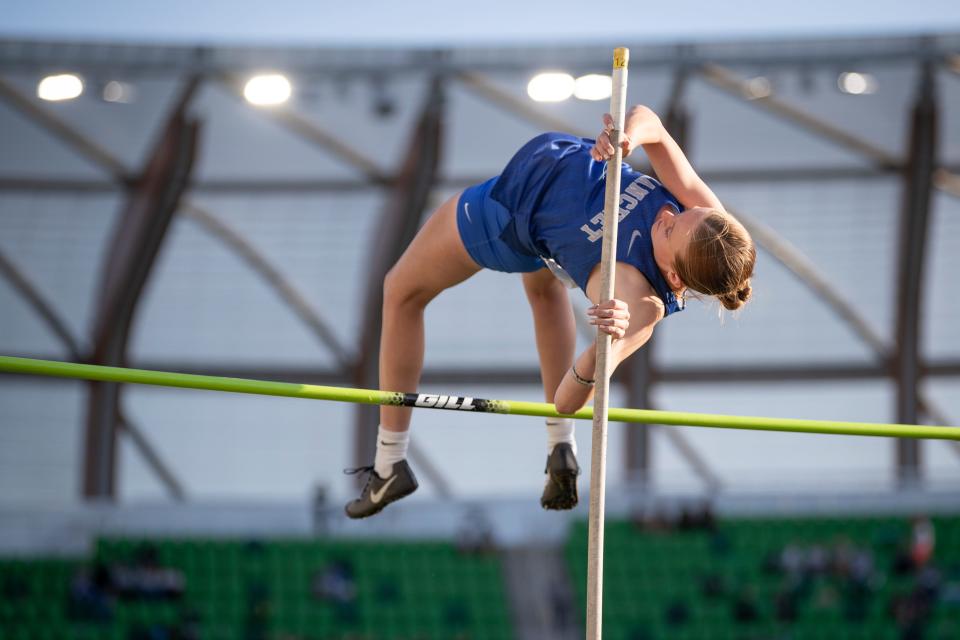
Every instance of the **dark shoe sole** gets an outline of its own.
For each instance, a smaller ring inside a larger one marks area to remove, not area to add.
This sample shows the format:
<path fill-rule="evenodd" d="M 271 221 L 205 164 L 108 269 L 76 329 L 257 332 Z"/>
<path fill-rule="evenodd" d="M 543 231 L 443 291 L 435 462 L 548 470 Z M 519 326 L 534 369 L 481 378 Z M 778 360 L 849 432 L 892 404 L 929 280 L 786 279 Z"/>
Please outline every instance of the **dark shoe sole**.
<path fill-rule="evenodd" d="M 349 512 L 346 506 L 344 509 L 346 516 L 351 519 L 357 520 L 367 518 L 380 513 L 386 506 L 403 498 L 415 492 L 418 487 L 414 486 L 410 490 L 387 499 L 386 498 L 377 505 L 375 509 L 364 514 L 354 515 Z"/>
<path fill-rule="evenodd" d="M 573 470 L 561 471 L 551 474 L 551 481 L 559 486 L 561 492 L 549 499 L 541 498 L 541 505 L 544 509 L 551 510 L 568 510 L 574 508 L 578 503 L 577 480 L 579 471 Z"/>

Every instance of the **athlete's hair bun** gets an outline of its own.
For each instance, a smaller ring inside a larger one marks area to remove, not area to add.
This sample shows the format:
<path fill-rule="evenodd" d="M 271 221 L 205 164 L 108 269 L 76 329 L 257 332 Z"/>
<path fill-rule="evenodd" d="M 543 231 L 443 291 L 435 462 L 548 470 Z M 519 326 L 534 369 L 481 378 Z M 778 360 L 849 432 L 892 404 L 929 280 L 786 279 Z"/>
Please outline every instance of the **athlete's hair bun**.
<path fill-rule="evenodd" d="M 756 249 L 748 231 L 732 215 L 720 210 L 709 210 L 695 230 L 685 252 L 674 257 L 674 268 L 682 283 L 694 291 L 710 296 L 715 296 L 727 310 L 736 310 L 743 306 L 751 296 L 750 279 L 753 273 L 756 256 Z"/>
<path fill-rule="evenodd" d="M 732 311 L 738 309 L 746 303 L 750 298 L 752 294 L 752 288 L 748 279 L 735 291 L 717 296 L 718 299 L 725 308 Z"/>

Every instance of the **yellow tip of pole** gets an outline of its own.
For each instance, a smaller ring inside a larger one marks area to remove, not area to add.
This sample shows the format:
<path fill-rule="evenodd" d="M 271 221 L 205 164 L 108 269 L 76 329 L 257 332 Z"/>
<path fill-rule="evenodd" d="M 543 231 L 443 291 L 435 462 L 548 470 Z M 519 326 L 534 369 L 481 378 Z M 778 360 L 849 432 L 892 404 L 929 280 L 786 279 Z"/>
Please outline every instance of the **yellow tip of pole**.
<path fill-rule="evenodd" d="M 615 69 L 621 69 L 626 67 L 629 60 L 629 49 L 625 47 L 619 47 L 614 50 L 613 67 Z"/>

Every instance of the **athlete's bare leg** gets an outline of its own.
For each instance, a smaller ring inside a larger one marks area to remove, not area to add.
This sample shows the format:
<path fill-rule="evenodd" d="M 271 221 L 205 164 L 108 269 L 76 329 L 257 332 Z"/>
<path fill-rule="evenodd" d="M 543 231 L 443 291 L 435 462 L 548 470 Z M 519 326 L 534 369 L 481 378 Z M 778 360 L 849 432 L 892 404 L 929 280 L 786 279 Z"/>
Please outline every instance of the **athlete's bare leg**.
<path fill-rule="evenodd" d="M 533 315 L 542 378 L 546 400 L 553 403 L 559 385 L 573 361 L 576 345 L 575 320 L 566 288 L 547 268 L 535 272 L 524 274 L 523 281 Z M 578 503 L 577 479 L 579 468 L 575 457 L 576 447 L 575 442 L 569 442 L 573 435 L 572 425 L 566 420 L 547 419 L 547 440 L 548 456 L 546 466 L 546 480 L 540 502 L 543 507 L 549 509 L 571 509 Z M 568 443 L 569 447 L 558 446 L 561 442 Z"/>
<path fill-rule="evenodd" d="M 573 362 L 576 345 L 576 333 L 575 320 L 566 287 L 545 267 L 539 271 L 523 274 L 524 287 L 532 310 L 543 385 L 546 401 L 552 403 L 558 386 Z"/>
<path fill-rule="evenodd" d="M 424 358 L 424 309 L 431 300 L 442 291 L 467 279 L 481 269 L 466 252 L 458 231 L 456 217 L 459 193 L 439 207 L 426 222 L 396 264 L 387 275 L 384 282 L 383 321 L 379 362 L 380 390 L 415 392 L 418 386 Z M 409 427 L 412 408 L 381 406 L 380 413 L 382 427 L 392 431 L 406 431 Z"/>

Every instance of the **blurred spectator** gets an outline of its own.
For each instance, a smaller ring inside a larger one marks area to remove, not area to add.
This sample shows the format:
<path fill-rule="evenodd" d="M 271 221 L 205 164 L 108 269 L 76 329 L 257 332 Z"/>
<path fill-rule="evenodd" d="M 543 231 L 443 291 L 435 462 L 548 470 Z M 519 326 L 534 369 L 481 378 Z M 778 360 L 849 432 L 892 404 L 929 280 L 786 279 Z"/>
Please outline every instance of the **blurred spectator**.
<path fill-rule="evenodd" d="M 22 575 L 15 574 L 11 574 L 6 576 L 2 576 L 3 580 L 0 590 L 0 597 L 6 602 L 16 602 L 29 596 L 30 594 L 30 586 L 28 582 Z"/>
<path fill-rule="evenodd" d="M 872 593 L 868 583 L 855 580 L 850 580 L 843 589 L 843 614 L 846 620 L 853 622 L 860 622 L 866 619 L 869 611 L 870 601 Z"/>
<path fill-rule="evenodd" d="M 925 567 L 932 557 L 935 545 L 935 529 L 929 517 L 919 517 L 914 519 L 911 534 L 910 555 L 915 571 Z"/>
<path fill-rule="evenodd" d="M 457 536 L 457 549 L 464 554 L 488 554 L 496 551 L 492 527 L 490 520 L 482 509 L 478 507 L 472 507 L 467 512 Z"/>
<path fill-rule="evenodd" d="M 270 631 L 270 598 L 269 591 L 265 584 L 258 581 L 248 585 L 247 592 L 245 639 L 250 640 L 268 640 Z"/>
<path fill-rule="evenodd" d="M 807 572 L 806 561 L 806 555 L 803 549 L 797 545 L 793 544 L 789 544 L 780 551 L 779 564 L 780 570 L 789 576 L 796 576 Z"/>
<path fill-rule="evenodd" d="M 716 521 L 710 501 L 704 501 L 699 504 L 687 508 L 685 507 L 681 509 L 681 513 L 676 525 L 677 529 L 683 531 L 714 531 L 716 528 Z"/>
<path fill-rule="evenodd" d="M 117 598 L 134 600 L 145 599 L 176 599 L 182 597 L 185 586 L 181 571 L 161 566 L 159 562 L 156 547 L 152 545 L 144 545 L 138 549 L 131 563 L 108 565 L 97 562 L 91 570 L 82 571 L 75 575 L 71 584 L 69 596 L 69 614 L 75 620 L 108 621 L 113 617 L 114 602 Z M 156 631 L 169 638 L 171 629 Z M 140 629 L 141 633 L 149 633 L 151 629 Z"/>
<path fill-rule="evenodd" d="M 313 577 L 312 589 L 314 596 L 318 599 L 332 604 L 336 618 L 341 624 L 350 625 L 359 621 L 359 612 L 356 605 L 357 589 L 354 569 L 352 563 L 345 559 L 336 559 Z"/>
<path fill-rule="evenodd" d="M 647 533 L 660 532 L 665 532 L 672 529 L 672 524 L 670 519 L 666 512 L 656 504 L 652 505 L 644 505 L 637 508 L 631 513 L 630 519 L 632 524 L 638 531 Z"/>
<path fill-rule="evenodd" d="M 711 502 L 706 500 L 696 504 L 690 505 L 681 505 L 672 511 L 668 505 L 657 504 L 638 507 L 631 513 L 631 522 L 640 531 L 650 533 L 668 533 L 674 531 L 716 531 L 716 520 Z"/>
<path fill-rule="evenodd" d="M 865 620 L 869 611 L 874 573 L 873 555 L 870 551 L 856 547 L 846 539 L 833 546 L 831 562 L 833 575 L 839 580 L 842 596 L 843 615 L 847 620 L 857 622 Z"/>
<path fill-rule="evenodd" d="M 245 554 L 250 557 L 256 557 L 263 556 L 266 552 L 266 545 L 262 540 L 256 539 L 251 539 L 246 541 L 243 548 Z"/>
<path fill-rule="evenodd" d="M 813 597 L 812 604 L 813 608 L 831 610 L 840 609 L 845 619 L 854 622 L 864 621 L 869 613 L 874 591 L 877 587 L 879 578 L 876 572 L 873 552 L 869 549 L 855 545 L 846 539 L 841 539 L 830 545 L 819 544 L 803 545 L 790 543 L 777 552 L 770 553 L 764 560 L 764 569 L 767 574 L 780 572 L 785 580 L 775 599 L 774 606 L 777 618 L 784 621 L 792 621 L 801 615 L 801 611 L 809 596 Z"/>
<path fill-rule="evenodd" d="M 870 551 L 861 549 L 855 551 L 847 567 L 847 574 L 852 581 L 864 584 L 869 584 L 872 580 L 875 574 L 875 569 L 873 555 Z"/>
<path fill-rule="evenodd" d="M 178 640 L 200 640 L 201 634 L 201 620 L 200 615 L 196 610 L 189 609 L 181 614 L 181 619 L 178 625 L 175 637 Z"/>
<path fill-rule="evenodd" d="M 764 556 L 762 563 L 762 569 L 764 574 L 768 576 L 781 574 L 781 551 L 773 550 L 767 552 Z"/>
<path fill-rule="evenodd" d="M 791 543 L 785 546 L 780 552 L 769 555 L 764 562 L 764 568 L 767 573 L 778 571 L 789 578 L 808 577 L 818 577 L 830 574 L 843 580 L 851 579 L 858 582 L 868 582 L 874 574 L 874 564 L 872 552 L 852 545 L 849 541 L 843 540 L 830 547 L 816 544 L 806 547 Z"/>
<path fill-rule="evenodd" d="M 898 627 L 900 640 L 919 640 L 923 638 L 926 619 L 929 613 L 922 600 L 917 598 L 915 593 L 895 595 L 892 599 L 890 605 L 890 613 Z"/>
<path fill-rule="evenodd" d="M 554 631 L 559 636 L 567 632 L 574 624 L 573 613 L 576 609 L 577 603 L 575 603 L 565 581 L 561 579 L 552 580 L 549 597 L 550 599 L 551 625 Z"/>
<path fill-rule="evenodd" d="M 132 564 L 123 564 L 111 566 L 110 577 L 113 588 L 117 595 L 124 599 L 178 599 L 183 595 L 185 583 L 182 573 L 178 570 L 161 566 L 159 562 L 157 549 L 154 545 L 146 544 L 138 549 Z"/>
<path fill-rule="evenodd" d="M 711 573 L 701 577 L 701 593 L 705 598 L 713 600 L 719 599 L 725 596 L 727 592 L 726 584 L 722 576 L 717 573 Z"/>
<path fill-rule="evenodd" d="M 331 520 L 340 515 L 339 506 L 335 506 L 330 502 L 328 488 L 324 485 L 318 485 L 314 488 L 312 503 L 312 511 L 314 535 L 319 536 L 324 536 L 329 533 Z"/>
<path fill-rule="evenodd" d="M 806 555 L 803 559 L 803 569 L 808 573 L 815 575 L 825 575 L 830 565 L 830 553 L 824 545 L 820 544 L 815 544 L 806 549 Z"/>
<path fill-rule="evenodd" d="M 932 566 L 927 566 L 918 573 L 915 587 L 908 593 L 895 595 L 890 601 L 890 613 L 896 622 L 902 640 L 912 640 L 922 638 L 933 611 L 937 605 L 941 590 L 942 582 L 940 572 Z"/>
<path fill-rule="evenodd" d="M 894 562 L 893 569 L 895 574 L 903 576 L 921 570 L 929 563 L 933 556 L 935 545 L 935 532 L 934 527 L 930 519 L 924 516 L 915 518 L 912 524 L 909 540 L 901 540 Z"/>
<path fill-rule="evenodd" d="M 349 605 L 353 603 L 356 597 L 357 589 L 355 582 L 353 565 L 345 559 L 336 559 L 315 575 L 313 582 L 313 593 L 316 598 L 339 605 Z"/>
<path fill-rule="evenodd" d="M 917 576 L 915 591 L 921 599 L 928 603 L 932 607 L 934 603 L 938 600 L 942 584 L 942 579 L 940 571 L 935 567 L 931 565 L 922 569 Z"/>
<path fill-rule="evenodd" d="M 127 640 L 171 640 L 171 634 L 169 629 L 162 625 L 135 625 L 130 630 L 127 636 Z"/>
<path fill-rule="evenodd" d="M 777 593 L 775 601 L 775 608 L 776 618 L 781 621 L 792 622 L 796 620 L 798 614 L 799 604 L 799 590 L 791 586 L 788 586 Z"/>
<path fill-rule="evenodd" d="M 145 626 L 134 626 L 127 636 L 127 640 L 199 640 L 200 636 L 196 614 L 188 613 L 176 625 L 156 624 Z"/>
<path fill-rule="evenodd" d="M 743 588 L 738 593 L 733 603 L 733 617 L 739 623 L 748 623 L 753 622 L 759 619 L 759 608 L 752 590 L 748 588 Z"/>
<path fill-rule="evenodd" d="M 913 570 L 913 563 L 909 549 L 905 544 L 898 549 L 893 562 L 893 572 L 895 575 L 902 576 L 909 575 Z"/>
<path fill-rule="evenodd" d="M 113 619 L 114 597 L 114 590 L 109 571 L 107 567 L 100 563 L 96 563 L 92 569 L 82 570 L 74 576 L 70 587 L 68 611 L 71 619 L 80 621 L 109 622 Z"/>

